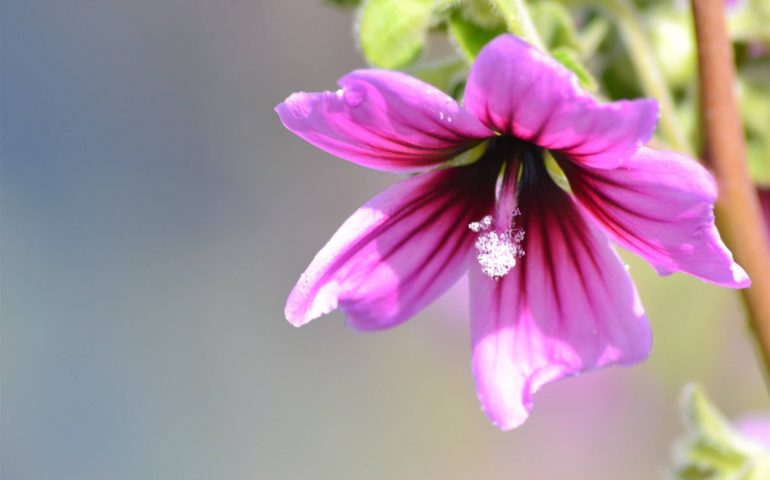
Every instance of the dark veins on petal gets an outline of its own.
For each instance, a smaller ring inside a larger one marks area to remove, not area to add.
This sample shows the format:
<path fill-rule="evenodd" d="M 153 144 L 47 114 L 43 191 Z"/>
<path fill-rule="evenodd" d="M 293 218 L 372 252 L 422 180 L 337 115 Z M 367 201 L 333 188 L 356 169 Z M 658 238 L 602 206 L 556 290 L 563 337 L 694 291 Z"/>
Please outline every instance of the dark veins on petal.
<path fill-rule="evenodd" d="M 430 283 L 425 278 L 434 278 L 440 274 L 446 262 L 458 254 L 466 255 L 473 241 L 472 232 L 466 226 L 472 221 L 486 214 L 494 204 L 494 185 L 500 166 L 490 162 L 478 162 L 468 166 L 450 168 L 427 174 L 433 176 L 412 198 L 406 199 L 403 208 L 395 212 L 383 223 L 361 237 L 329 267 L 324 275 L 316 284 L 321 285 L 343 265 L 352 260 L 367 245 L 376 241 L 379 245 L 381 262 L 387 262 L 410 245 L 415 238 L 440 222 L 444 226 L 433 231 L 436 235 L 433 255 L 418 258 L 409 272 L 402 272 L 401 285 L 409 295 L 417 295 L 421 292 L 411 291 L 408 287 L 420 276 L 420 284 Z M 369 268 L 377 268 L 376 263 Z"/>
<path fill-rule="evenodd" d="M 405 209 L 392 217 L 382 228 L 386 231 L 397 225 L 402 218 L 423 209 L 431 213 L 394 244 L 382 248 L 381 259 L 386 262 L 410 243 L 413 238 L 434 225 L 447 215 L 451 216 L 455 223 L 449 223 L 435 240 L 435 249 L 432 255 L 426 256 L 400 280 L 405 292 L 401 295 L 418 296 L 422 293 L 411 287 L 422 277 L 419 283 L 427 285 L 433 282 L 442 272 L 447 262 L 457 255 L 466 255 L 473 238 L 467 226 L 470 222 L 490 209 L 494 202 L 494 184 L 496 172 L 493 166 L 485 164 L 476 164 L 464 167 L 452 168 L 440 173 L 431 185 L 432 188 Z"/>
<path fill-rule="evenodd" d="M 526 231 L 522 244 L 525 255 L 509 275 L 519 275 L 519 284 L 523 290 L 518 301 L 525 301 L 528 295 L 550 295 L 558 310 L 563 314 L 566 307 L 562 302 L 564 284 L 559 283 L 559 270 L 569 269 L 576 272 L 582 283 L 569 288 L 586 288 L 590 269 L 601 273 L 598 260 L 591 244 L 592 240 L 588 225 L 567 192 L 557 185 L 547 171 L 544 160 L 544 149 L 531 143 L 508 136 L 501 136 L 490 141 L 490 146 L 481 161 L 507 163 L 508 171 L 517 172 L 517 176 L 505 175 L 516 180 L 516 206 L 521 214 L 514 219 L 517 227 Z M 546 269 L 544 274 L 548 281 L 551 292 L 529 292 L 527 279 L 529 264 L 533 261 Z M 533 258 L 529 262 L 527 257 L 535 254 L 543 255 L 539 263 Z M 502 294 L 502 289 L 498 283 L 497 294 Z"/>
<path fill-rule="evenodd" d="M 667 252 L 663 246 L 638 235 L 619 214 L 622 214 L 639 222 L 650 222 L 659 223 L 662 219 L 648 215 L 629 207 L 610 193 L 610 191 L 619 192 L 625 191 L 639 195 L 649 194 L 627 182 L 621 182 L 610 177 L 606 172 L 589 168 L 581 168 L 568 158 L 560 155 L 554 155 L 569 181 L 573 192 L 607 229 L 619 239 L 627 242 L 632 245 L 637 244 L 666 256 Z"/>

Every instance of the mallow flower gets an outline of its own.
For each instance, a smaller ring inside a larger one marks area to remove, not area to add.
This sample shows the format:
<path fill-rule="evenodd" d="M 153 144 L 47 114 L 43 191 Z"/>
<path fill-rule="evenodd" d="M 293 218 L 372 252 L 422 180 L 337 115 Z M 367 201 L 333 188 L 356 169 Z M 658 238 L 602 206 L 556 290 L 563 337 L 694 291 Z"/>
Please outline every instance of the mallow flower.
<path fill-rule="evenodd" d="M 288 297 L 285 313 L 290 323 L 298 327 L 339 307 L 351 328 L 368 331 L 389 328 L 404 322 L 436 299 L 469 270 L 473 370 L 482 407 L 497 427 L 506 430 L 519 426 L 531 412 L 533 394 L 548 382 L 615 364 L 626 365 L 644 360 L 652 347 L 650 329 L 633 282 L 609 240 L 643 257 L 661 274 L 683 272 L 718 285 L 742 289 L 750 284 L 747 274 L 733 260 L 714 226 L 715 182 L 692 158 L 643 146 L 652 137 L 658 116 L 657 103 L 650 99 L 599 103 L 580 89 L 575 75 L 544 53 L 507 33 L 491 41 L 480 53 L 468 76 L 463 106 L 439 90 L 401 72 L 371 69 L 357 70 L 339 79 L 339 91 L 293 94 L 275 108 L 287 129 L 324 151 L 366 167 L 389 172 L 416 173 L 372 198 L 352 215 L 317 254 Z"/>

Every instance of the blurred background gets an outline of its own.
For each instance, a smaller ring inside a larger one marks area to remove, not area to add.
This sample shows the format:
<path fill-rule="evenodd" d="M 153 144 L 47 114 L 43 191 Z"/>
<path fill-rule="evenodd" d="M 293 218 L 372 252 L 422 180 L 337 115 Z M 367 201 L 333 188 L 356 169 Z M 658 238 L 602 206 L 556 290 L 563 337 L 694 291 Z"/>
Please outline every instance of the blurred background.
<path fill-rule="evenodd" d="M 769 408 L 736 294 L 683 276 L 658 278 L 644 262 L 626 254 L 654 327 L 655 345 L 650 361 L 630 369 L 615 368 L 548 386 L 537 396 L 534 414 L 522 428 L 505 434 L 495 429 L 481 412 L 473 390 L 464 283 L 406 325 L 375 335 L 349 331 L 338 312 L 296 330 L 283 318 L 284 299 L 307 263 L 347 216 L 396 177 L 347 164 L 308 145 L 283 129 L 272 108 L 293 91 L 334 89 L 337 77 L 364 64 L 354 46 L 351 13 L 321 3 L 254 0 L 4 0 L 0 11 L 2 59 L 1 215 L 2 476 L 3 480 L 339 478 L 644 479 L 660 477 L 669 463 L 671 441 L 683 432 L 676 406 L 680 389 L 689 379 L 701 382 L 728 417 Z"/>

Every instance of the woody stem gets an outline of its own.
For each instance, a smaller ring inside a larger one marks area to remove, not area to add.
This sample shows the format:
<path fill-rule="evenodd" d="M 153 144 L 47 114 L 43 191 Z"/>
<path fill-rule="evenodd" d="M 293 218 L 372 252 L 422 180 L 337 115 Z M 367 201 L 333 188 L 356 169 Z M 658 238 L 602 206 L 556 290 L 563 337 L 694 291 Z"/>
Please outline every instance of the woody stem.
<path fill-rule="evenodd" d="M 765 368 L 766 376 L 770 371 L 770 252 L 756 193 L 750 177 L 746 161 L 746 151 L 743 131 L 736 100 L 732 48 L 726 31 L 724 0 L 691 0 L 697 40 L 702 139 L 702 158 L 707 165 L 712 168 L 718 183 L 719 195 L 716 206 L 717 224 L 727 244 L 751 278 L 753 286 L 742 291 L 749 318 L 749 325 L 757 343 L 759 356 Z"/>

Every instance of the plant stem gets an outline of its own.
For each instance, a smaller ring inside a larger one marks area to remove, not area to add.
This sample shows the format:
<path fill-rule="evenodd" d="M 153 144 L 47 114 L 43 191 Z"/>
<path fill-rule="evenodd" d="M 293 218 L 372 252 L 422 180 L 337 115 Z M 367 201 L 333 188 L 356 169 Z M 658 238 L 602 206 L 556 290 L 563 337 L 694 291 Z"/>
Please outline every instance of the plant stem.
<path fill-rule="evenodd" d="M 642 88 L 646 94 L 656 98 L 659 102 L 661 118 L 660 123 L 660 128 L 666 140 L 675 150 L 692 155 L 692 149 L 683 132 L 680 128 L 675 115 L 674 104 L 670 91 L 657 64 L 652 48 L 639 21 L 640 16 L 633 5 L 629 0 L 607 0 L 603 3 L 616 18 L 620 26 L 619 31 L 628 47 L 631 59 L 639 76 Z"/>
<path fill-rule="evenodd" d="M 526 5 L 525 0 L 493 0 L 492 2 L 502 15 L 509 31 L 520 37 L 541 50 L 547 51 L 545 46 L 536 29 Z"/>
<path fill-rule="evenodd" d="M 750 327 L 759 348 L 766 375 L 770 372 L 770 250 L 757 197 L 747 166 L 744 136 L 736 100 L 732 48 L 726 31 L 724 5 L 724 0 L 691 0 L 697 41 L 701 119 L 701 127 L 704 141 L 702 155 L 705 163 L 713 169 L 719 189 L 719 197 L 716 205 L 717 223 L 727 245 L 752 279 L 752 287 L 743 291 L 743 299 L 748 311 Z"/>

